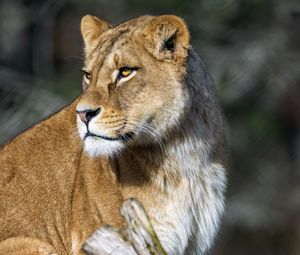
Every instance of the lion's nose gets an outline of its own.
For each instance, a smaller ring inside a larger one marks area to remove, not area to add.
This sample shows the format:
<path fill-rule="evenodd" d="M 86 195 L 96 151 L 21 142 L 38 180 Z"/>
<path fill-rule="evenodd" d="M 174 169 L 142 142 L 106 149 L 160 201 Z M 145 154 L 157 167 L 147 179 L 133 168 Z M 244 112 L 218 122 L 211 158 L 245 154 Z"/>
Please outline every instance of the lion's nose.
<path fill-rule="evenodd" d="M 101 109 L 100 107 L 98 108 L 93 110 L 91 109 L 84 110 L 82 111 L 77 111 L 78 116 L 80 117 L 81 121 L 87 125 L 91 119 L 98 115 L 100 113 Z"/>

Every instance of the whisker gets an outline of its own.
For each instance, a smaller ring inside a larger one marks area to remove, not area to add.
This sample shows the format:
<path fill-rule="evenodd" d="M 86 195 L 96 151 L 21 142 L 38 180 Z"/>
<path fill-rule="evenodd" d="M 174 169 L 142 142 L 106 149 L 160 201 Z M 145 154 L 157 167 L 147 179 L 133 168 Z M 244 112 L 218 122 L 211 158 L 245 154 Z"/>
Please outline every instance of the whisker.
<path fill-rule="evenodd" d="M 126 125 L 123 124 L 119 125 L 121 124 L 113 126 L 105 126 L 104 128 L 107 130 L 114 130 L 112 131 L 117 130 L 123 129 L 122 128 Z"/>
<path fill-rule="evenodd" d="M 159 135 L 156 130 L 149 126 L 147 126 L 144 124 L 140 122 L 133 120 L 134 117 L 132 116 L 131 115 L 130 120 L 127 120 L 127 125 L 131 125 L 136 128 L 139 128 L 141 132 L 148 134 L 154 138 L 156 140 L 160 147 L 163 153 L 165 150 L 163 149 L 165 149 L 164 145 Z"/>
<path fill-rule="evenodd" d="M 128 129 L 127 132 L 134 132 L 137 130 L 145 134 L 147 134 L 154 138 L 163 153 L 165 150 L 165 145 L 159 133 L 152 127 L 140 121 L 142 120 L 136 116 L 130 116 L 130 118 L 127 118 L 121 125 L 120 123 L 116 125 L 108 127 L 105 127 L 106 131 L 115 131 L 120 130 L 125 127 Z M 118 138 L 123 139 L 128 142 L 132 141 L 133 139 L 126 134 L 121 134 L 117 135 Z M 103 122 L 99 121 L 98 121 L 94 123 L 97 124 L 108 125 Z"/>

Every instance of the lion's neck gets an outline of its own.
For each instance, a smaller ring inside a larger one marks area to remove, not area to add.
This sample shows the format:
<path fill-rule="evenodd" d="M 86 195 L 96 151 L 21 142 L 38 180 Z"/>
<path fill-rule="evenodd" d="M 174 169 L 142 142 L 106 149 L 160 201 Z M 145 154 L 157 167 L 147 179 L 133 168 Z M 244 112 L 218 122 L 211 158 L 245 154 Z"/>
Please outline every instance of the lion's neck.
<path fill-rule="evenodd" d="M 206 176 L 205 166 L 209 165 L 207 151 L 209 151 L 208 147 L 204 143 L 202 137 L 199 133 L 198 123 L 193 122 L 180 128 L 180 132 L 174 132 L 170 137 L 173 139 L 168 140 L 161 146 L 157 145 L 132 149 L 120 157 L 119 178 L 122 187 L 122 193 L 124 198 L 134 197 L 142 202 L 161 241 L 168 254 L 183 254 L 187 246 L 189 238 L 193 238 L 192 235 L 198 231 L 199 224 L 193 226 L 193 222 L 197 222 L 198 212 L 202 206 L 210 206 L 211 201 L 205 202 L 205 197 L 210 198 L 213 196 L 208 195 L 203 198 L 204 184 L 212 182 Z M 198 240 L 198 236 L 193 239 Z"/>
<path fill-rule="evenodd" d="M 137 184 L 142 184 L 148 186 L 154 186 L 164 191 L 170 186 L 176 186 L 178 182 L 182 179 L 190 180 L 197 177 L 200 168 L 205 165 L 208 159 L 207 151 L 209 150 L 208 146 L 202 140 L 198 130 L 200 130 L 199 123 L 196 121 L 191 121 L 180 127 L 180 131 L 175 131 L 171 134 L 168 135 L 168 139 L 159 144 L 135 147 L 130 149 L 122 154 L 119 158 L 119 177 L 121 185 L 135 186 Z"/>

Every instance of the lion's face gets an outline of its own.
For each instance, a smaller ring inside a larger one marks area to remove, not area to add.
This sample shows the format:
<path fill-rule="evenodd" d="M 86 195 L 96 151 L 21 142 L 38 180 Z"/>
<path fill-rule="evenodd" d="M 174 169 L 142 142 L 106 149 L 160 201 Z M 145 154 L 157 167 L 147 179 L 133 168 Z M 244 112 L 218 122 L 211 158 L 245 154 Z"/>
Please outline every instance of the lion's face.
<path fill-rule="evenodd" d="M 91 16 L 85 16 L 82 21 L 81 28 L 86 48 L 86 59 L 84 69 L 83 85 L 84 91 L 77 106 L 77 122 L 79 133 L 84 142 L 85 150 L 92 156 L 114 154 L 126 146 L 137 144 L 157 143 L 173 126 L 177 125 L 184 113 L 188 97 L 187 89 L 184 84 L 185 68 L 189 38 L 188 32 L 183 21 L 176 16 L 144 17 L 129 21 L 113 28 L 103 21 Z"/>

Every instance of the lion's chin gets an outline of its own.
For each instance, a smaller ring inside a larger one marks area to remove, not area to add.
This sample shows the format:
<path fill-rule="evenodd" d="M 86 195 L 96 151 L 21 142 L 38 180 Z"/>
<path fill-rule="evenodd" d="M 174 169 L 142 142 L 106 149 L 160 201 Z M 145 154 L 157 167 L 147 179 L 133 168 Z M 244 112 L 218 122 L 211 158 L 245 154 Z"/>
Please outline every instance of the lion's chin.
<path fill-rule="evenodd" d="M 118 154 L 124 147 L 124 143 L 121 141 L 117 140 L 115 141 L 111 141 L 95 137 L 89 136 L 84 139 L 84 151 L 92 158 L 100 156 L 112 156 Z"/>

